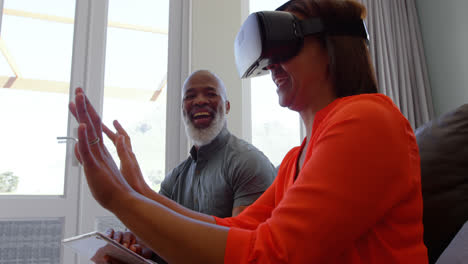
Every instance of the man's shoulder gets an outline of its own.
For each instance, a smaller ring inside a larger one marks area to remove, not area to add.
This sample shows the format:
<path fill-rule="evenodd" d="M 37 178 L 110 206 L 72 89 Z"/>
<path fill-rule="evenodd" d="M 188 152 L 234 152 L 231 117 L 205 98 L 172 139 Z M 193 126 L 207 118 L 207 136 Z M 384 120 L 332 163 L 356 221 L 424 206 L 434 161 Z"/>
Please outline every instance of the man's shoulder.
<path fill-rule="evenodd" d="M 244 140 L 239 138 L 232 134 L 230 134 L 225 150 L 225 156 L 224 158 L 230 166 L 250 166 L 247 164 L 256 164 L 258 165 L 263 164 L 263 166 L 272 166 L 271 163 L 264 153 L 250 143 Z"/>
<path fill-rule="evenodd" d="M 192 162 L 192 158 L 190 156 L 188 157 L 177 165 L 174 169 L 180 169 L 186 166 L 186 165 L 191 163 Z"/>
<path fill-rule="evenodd" d="M 227 142 L 226 147 L 227 145 L 227 150 L 231 152 L 236 155 L 242 155 L 251 152 L 255 154 L 259 154 L 263 155 L 263 154 L 260 150 L 250 143 L 232 134 L 230 134 L 230 136 Z"/>

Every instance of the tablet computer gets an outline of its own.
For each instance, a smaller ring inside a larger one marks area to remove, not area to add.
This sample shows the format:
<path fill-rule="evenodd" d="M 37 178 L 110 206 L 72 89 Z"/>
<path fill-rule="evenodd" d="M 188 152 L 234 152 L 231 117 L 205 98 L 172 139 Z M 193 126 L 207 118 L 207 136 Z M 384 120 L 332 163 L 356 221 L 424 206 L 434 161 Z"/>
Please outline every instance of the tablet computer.
<path fill-rule="evenodd" d="M 88 259 L 97 261 L 107 255 L 113 258 L 129 264 L 157 264 L 156 262 L 146 259 L 110 238 L 99 232 L 93 232 L 85 234 L 65 239 L 61 242 L 66 246 L 72 248 L 75 252 L 88 258 Z"/>

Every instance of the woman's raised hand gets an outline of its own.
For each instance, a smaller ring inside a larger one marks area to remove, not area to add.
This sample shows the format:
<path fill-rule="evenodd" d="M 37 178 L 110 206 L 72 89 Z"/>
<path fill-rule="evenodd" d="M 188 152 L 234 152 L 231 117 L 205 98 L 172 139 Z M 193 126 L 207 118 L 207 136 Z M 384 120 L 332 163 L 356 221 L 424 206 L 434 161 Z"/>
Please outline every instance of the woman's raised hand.
<path fill-rule="evenodd" d="M 113 123 L 116 130 L 116 134 L 112 131 L 106 126 L 102 124 L 103 131 L 114 144 L 115 145 L 121 162 L 120 167 L 121 172 L 127 181 L 133 189 L 141 194 L 147 189 L 150 188 L 146 183 L 138 163 L 135 155 L 132 150 L 131 141 L 129 136 L 127 133 L 116 119 Z M 123 137 L 123 141 L 119 144 L 119 137 Z"/>
<path fill-rule="evenodd" d="M 70 102 L 69 106 L 70 110 L 79 123 L 78 132 L 78 143 L 76 144 L 75 151 L 78 159 L 83 166 L 89 187 L 95 199 L 104 207 L 112 211 L 114 206 L 118 206 L 120 198 L 124 199 L 126 195 L 130 195 L 135 192 L 126 181 L 119 170 L 104 144 L 102 138 L 102 121 L 80 87 L 75 90 L 75 102 Z M 124 155 L 120 158 L 127 159 L 120 162 L 127 164 L 131 164 L 137 160 L 130 160 L 129 155 Z M 126 144 L 123 136 L 118 135 L 117 139 L 117 146 Z"/>

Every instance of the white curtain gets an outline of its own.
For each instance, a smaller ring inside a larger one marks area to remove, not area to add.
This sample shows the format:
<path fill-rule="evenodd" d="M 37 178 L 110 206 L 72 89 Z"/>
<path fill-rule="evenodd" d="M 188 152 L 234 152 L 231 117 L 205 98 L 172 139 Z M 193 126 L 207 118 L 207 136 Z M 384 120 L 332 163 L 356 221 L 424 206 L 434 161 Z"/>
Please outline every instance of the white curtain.
<path fill-rule="evenodd" d="M 358 0 L 367 7 L 367 25 L 370 37 L 370 51 L 375 68 L 380 92 L 390 97 L 409 121 L 414 129 L 434 118 L 434 112 L 430 85 L 427 73 L 426 64 L 415 0 Z"/>

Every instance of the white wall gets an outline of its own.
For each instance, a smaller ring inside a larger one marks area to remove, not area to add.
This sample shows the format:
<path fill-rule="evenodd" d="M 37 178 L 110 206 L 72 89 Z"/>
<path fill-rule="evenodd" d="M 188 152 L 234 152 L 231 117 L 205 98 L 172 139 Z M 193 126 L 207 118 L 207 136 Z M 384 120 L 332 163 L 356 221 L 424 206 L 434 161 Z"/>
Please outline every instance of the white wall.
<path fill-rule="evenodd" d="M 244 12 L 247 12 L 247 1 L 243 0 L 192 0 L 192 27 L 191 71 L 202 69 L 209 69 L 219 75 L 226 85 L 228 98 L 231 104 L 231 110 L 228 116 L 228 127 L 231 132 L 239 137 L 249 140 L 248 132 L 245 128 L 251 120 L 248 120 L 244 109 L 250 109 L 250 100 L 246 100 L 248 89 L 242 89 L 241 81 L 239 77 L 235 66 L 233 48 L 234 39 L 243 21 Z"/>
<path fill-rule="evenodd" d="M 468 0 L 416 0 L 422 33 L 430 80 L 432 88 L 433 98 L 436 116 L 438 116 L 459 106 L 468 102 Z"/>

